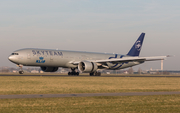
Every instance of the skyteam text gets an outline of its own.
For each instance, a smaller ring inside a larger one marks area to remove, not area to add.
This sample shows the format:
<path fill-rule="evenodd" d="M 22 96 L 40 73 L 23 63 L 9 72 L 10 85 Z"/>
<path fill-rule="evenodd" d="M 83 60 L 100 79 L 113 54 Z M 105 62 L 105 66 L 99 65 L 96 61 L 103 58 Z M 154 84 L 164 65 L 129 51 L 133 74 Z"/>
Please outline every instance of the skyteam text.
<path fill-rule="evenodd" d="M 33 55 L 45 55 L 58 56 L 63 56 L 63 53 L 58 51 L 42 51 L 36 50 L 32 50 Z"/>

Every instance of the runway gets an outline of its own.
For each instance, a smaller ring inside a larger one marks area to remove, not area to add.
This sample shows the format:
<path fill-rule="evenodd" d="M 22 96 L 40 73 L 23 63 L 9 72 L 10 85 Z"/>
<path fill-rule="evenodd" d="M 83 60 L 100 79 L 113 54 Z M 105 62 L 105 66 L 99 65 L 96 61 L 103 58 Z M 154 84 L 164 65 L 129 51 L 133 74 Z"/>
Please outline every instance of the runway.
<path fill-rule="evenodd" d="M 12 75 L 14 74 L 10 75 L 12 74 L 0 74 L 0 76 L 32 76 L 36 77 L 40 76 L 45 77 L 180 77 L 180 75 L 107 75 L 95 76 L 83 75 L 75 76 L 61 75 L 55 75 L 51 74 L 53 75 L 39 74 L 29 74 L 31 75 L 27 74 L 23 74 L 23 75 L 18 74 Z"/>
<path fill-rule="evenodd" d="M 70 97 L 88 97 L 103 96 L 141 96 L 156 95 L 180 95 L 180 92 L 129 92 L 127 93 L 91 93 L 75 94 L 34 94 L 18 95 L 0 95 L 0 99 L 15 99 L 30 98 L 55 98 L 59 97 L 57 98 Z"/>

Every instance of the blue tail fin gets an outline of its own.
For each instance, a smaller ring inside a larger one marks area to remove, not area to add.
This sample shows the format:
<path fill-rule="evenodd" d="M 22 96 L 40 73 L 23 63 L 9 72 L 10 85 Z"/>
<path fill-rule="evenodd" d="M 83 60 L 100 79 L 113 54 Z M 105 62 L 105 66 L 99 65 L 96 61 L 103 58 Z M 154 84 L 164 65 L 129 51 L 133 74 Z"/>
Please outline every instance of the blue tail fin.
<path fill-rule="evenodd" d="M 142 33 L 139 37 L 135 43 L 132 47 L 130 51 L 129 51 L 127 55 L 130 56 L 139 56 L 143 42 L 145 34 L 146 33 Z"/>

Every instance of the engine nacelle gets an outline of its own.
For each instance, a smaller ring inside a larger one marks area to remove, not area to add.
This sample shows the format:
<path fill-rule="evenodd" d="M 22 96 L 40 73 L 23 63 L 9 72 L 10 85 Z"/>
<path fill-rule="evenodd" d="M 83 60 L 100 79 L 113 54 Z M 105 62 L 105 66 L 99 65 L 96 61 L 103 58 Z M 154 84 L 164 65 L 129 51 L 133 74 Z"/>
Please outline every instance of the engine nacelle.
<path fill-rule="evenodd" d="M 45 72 L 56 72 L 58 69 L 58 67 L 41 67 L 41 70 Z"/>
<path fill-rule="evenodd" d="M 83 61 L 78 64 L 78 69 L 82 72 L 86 73 L 90 73 L 95 72 L 98 68 L 97 64 L 93 62 L 85 61 Z"/>

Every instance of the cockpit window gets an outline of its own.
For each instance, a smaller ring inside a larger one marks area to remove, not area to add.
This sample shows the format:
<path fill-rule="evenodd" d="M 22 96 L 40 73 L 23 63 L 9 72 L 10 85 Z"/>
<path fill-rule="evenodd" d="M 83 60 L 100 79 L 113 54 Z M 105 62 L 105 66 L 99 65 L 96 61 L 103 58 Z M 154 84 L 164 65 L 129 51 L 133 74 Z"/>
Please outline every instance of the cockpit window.
<path fill-rule="evenodd" d="M 12 55 L 20 55 L 17 53 L 12 53 Z"/>

